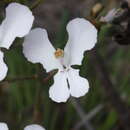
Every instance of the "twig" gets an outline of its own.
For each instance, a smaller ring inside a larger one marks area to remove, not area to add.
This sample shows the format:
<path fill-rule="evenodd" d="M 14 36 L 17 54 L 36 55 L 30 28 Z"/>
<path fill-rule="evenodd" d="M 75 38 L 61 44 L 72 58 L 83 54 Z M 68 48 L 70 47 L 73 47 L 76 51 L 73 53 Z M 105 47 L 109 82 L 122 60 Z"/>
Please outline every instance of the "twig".
<path fill-rule="evenodd" d="M 13 82 L 21 81 L 26 80 L 33 80 L 38 78 L 38 76 L 36 75 L 32 75 L 34 76 L 28 76 L 22 77 L 10 78 L 6 79 L 2 82 L 0 84 L 2 84 L 6 82 L 10 83 Z"/>
<path fill-rule="evenodd" d="M 57 70 L 52 70 L 54 71 L 50 71 L 46 77 L 40 80 L 44 83 L 45 83 L 49 81 L 57 72 Z"/>
<path fill-rule="evenodd" d="M 26 80 L 40 80 L 44 83 L 48 82 L 56 73 L 58 71 L 52 70 L 54 71 L 50 71 L 47 75 L 46 77 L 42 78 L 43 76 L 40 75 L 42 74 L 37 74 L 30 76 L 17 77 L 5 79 L 4 81 L 0 82 L 0 84 L 9 83 L 21 81 Z"/>
<path fill-rule="evenodd" d="M 104 105 L 100 104 L 98 105 L 87 114 L 83 117 L 85 118 L 83 119 L 78 123 L 77 124 L 74 128 L 74 130 L 76 130 L 81 129 L 79 128 L 87 122 L 85 121 L 90 121 L 98 112 L 102 110 L 103 106 Z"/>
<path fill-rule="evenodd" d="M 36 100 L 33 106 L 33 118 L 32 116 L 33 121 L 32 122 L 37 124 L 41 123 L 43 119 L 42 116 L 42 111 L 43 113 L 42 108 L 42 87 L 37 87 L 36 94 Z"/>
<path fill-rule="evenodd" d="M 72 98 L 71 99 L 72 105 L 73 105 L 79 116 L 83 121 L 84 119 L 84 118 L 86 114 L 85 112 L 80 105 L 77 100 L 76 100 Z M 91 124 L 90 121 L 86 120 L 84 124 L 84 126 L 86 129 L 87 130 L 95 130 Z"/>

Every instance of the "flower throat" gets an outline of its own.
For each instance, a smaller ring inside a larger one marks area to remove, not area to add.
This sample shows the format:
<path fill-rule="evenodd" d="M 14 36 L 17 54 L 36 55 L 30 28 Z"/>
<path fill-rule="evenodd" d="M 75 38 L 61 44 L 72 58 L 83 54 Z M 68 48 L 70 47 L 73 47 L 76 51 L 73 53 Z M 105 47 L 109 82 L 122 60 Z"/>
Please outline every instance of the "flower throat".
<path fill-rule="evenodd" d="M 58 48 L 57 49 L 54 54 L 56 58 L 60 58 L 64 57 L 64 51 L 62 49 Z"/>

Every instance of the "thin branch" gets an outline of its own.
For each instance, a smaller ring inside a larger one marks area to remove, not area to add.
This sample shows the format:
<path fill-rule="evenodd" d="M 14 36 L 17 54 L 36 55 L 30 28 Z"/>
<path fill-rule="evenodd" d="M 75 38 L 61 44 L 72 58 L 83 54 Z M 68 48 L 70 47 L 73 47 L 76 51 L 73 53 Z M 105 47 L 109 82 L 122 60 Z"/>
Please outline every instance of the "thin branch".
<path fill-rule="evenodd" d="M 10 78 L 6 79 L 2 82 L 0 84 L 2 84 L 6 82 L 10 83 L 19 81 L 28 80 L 33 80 L 38 78 L 38 76 L 36 75 L 32 75 L 34 76 L 30 76 L 18 77 Z"/>
<path fill-rule="evenodd" d="M 86 121 L 90 121 L 93 117 L 95 117 L 96 114 L 100 112 L 103 108 L 104 106 L 101 104 L 98 105 L 87 114 L 84 116 L 84 120 L 83 118 L 79 123 L 78 122 L 74 128 L 74 130 L 76 130 L 80 129 L 80 127 L 84 125 L 86 122 Z"/>
<path fill-rule="evenodd" d="M 83 119 L 84 121 L 84 118 L 86 114 L 84 110 L 83 110 L 81 106 L 78 102 L 78 101 L 72 98 L 71 97 L 71 102 L 78 114 L 82 121 Z M 84 126 L 86 129 L 87 130 L 95 130 L 91 124 L 90 121 L 86 120 L 84 124 Z"/>
<path fill-rule="evenodd" d="M 40 80 L 45 83 L 49 81 L 57 72 L 57 70 L 52 70 L 54 71 L 50 71 L 46 77 L 42 79 Z"/>
<path fill-rule="evenodd" d="M 36 74 L 31 76 L 27 76 L 17 77 L 5 79 L 4 81 L 0 82 L 0 84 L 8 83 L 19 82 L 17 81 L 31 80 L 40 80 L 44 83 L 48 82 L 57 72 L 57 71 L 55 70 L 51 71 L 47 74 L 48 75 L 43 78 L 40 78 L 44 76 L 41 74 Z M 42 76 L 41 77 L 41 75 L 42 75 Z"/>
<path fill-rule="evenodd" d="M 37 124 L 41 123 L 43 119 L 42 114 L 43 110 L 42 112 L 42 87 L 37 87 L 36 94 L 36 98 L 35 102 L 33 106 L 33 118 L 32 116 L 33 121 L 32 122 Z"/>

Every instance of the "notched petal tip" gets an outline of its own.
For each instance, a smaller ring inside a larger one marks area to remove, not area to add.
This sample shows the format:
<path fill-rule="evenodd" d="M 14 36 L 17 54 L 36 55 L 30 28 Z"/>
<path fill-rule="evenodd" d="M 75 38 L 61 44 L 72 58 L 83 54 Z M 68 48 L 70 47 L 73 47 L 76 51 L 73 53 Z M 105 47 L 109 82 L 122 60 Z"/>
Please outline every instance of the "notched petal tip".
<path fill-rule="evenodd" d="M 72 69 L 69 71 L 68 78 L 69 83 L 70 87 L 70 90 L 71 96 L 78 98 L 85 95 L 89 90 L 89 85 L 88 80 L 84 78 L 79 75 L 79 70 L 76 70 Z"/>

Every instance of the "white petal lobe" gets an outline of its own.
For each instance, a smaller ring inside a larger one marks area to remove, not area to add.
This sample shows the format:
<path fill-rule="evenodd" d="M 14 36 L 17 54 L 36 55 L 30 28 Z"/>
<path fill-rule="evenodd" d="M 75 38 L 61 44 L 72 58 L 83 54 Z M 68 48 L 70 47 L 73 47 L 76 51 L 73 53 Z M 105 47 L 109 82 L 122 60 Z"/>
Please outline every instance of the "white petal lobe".
<path fill-rule="evenodd" d="M 45 130 L 42 126 L 35 124 L 31 124 L 33 125 L 29 125 L 24 128 L 24 130 Z"/>
<path fill-rule="evenodd" d="M 0 51 L 0 81 L 1 81 L 6 77 L 8 69 L 6 64 L 5 64 L 3 59 L 4 57 L 3 53 Z"/>
<path fill-rule="evenodd" d="M 87 80 L 88 79 L 82 78 L 79 74 L 79 70 L 71 69 L 70 70 L 68 73 L 68 79 L 70 87 L 70 90 L 71 96 L 79 98 L 78 97 L 84 96 L 88 91 L 89 89 L 89 84 Z"/>
<path fill-rule="evenodd" d="M 102 16 L 100 19 L 101 22 L 110 22 L 115 18 L 118 11 L 116 8 L 114 8 L 110 10 L 106 15 L 107 16 Z"/>
<path fill-rule="evenodd" d="M 8 127 L 6 123 L 0 122 L 0 130 L 8 130 Z"/>
<path fill-rule="evenodd" d="M 23 45 L 23 52 L 26 58 L 30 61 L 34 63 L 39 63 L 43 64 L 43 65 L 47 71 L 49 71 L 53 69 L 62 68 L 61 64 L 59 62 L 55 57 L 54 55 L 55 49 L 50 42 L 48 38 L 48 37 L 47 33 L 45 29 L 37 28 L 35 29 L 33 29 L 25 38 Z"/>
<path fill-rule="evenodd" d="M 6 9 L 6 17 L 4 21 L 2 23 L 0 29 L 0 47 L 3 47 L 9 49 L 9 48 L 17 36 L 18 37 L 22 37 L 29 33 L 29 32 L 31 28 L 33 23 L 34 17 L 28 7 L 25 6 L 18 3 L 11 3 Z"/>
<path fill-rule="evenodd" d="M 83 55 L 84 51 L 92 49 L 95 45 L 97 41 L 97 31 L 95 27 L 88 21 L 82 18 L 77 18 L 75 19 L 74 19 L 68 23 L 67 27 L 68 35 L 69 38 L 65 48 L 65 61 L 63 61 L 67 64 L 73 65 L 77 64 L 80 65 L 83 58 Z"/>
<path fill-rule="evenodd" d="M 63 72 L 58 72 L 54 77 L 54 83 L 51 87 L 49 91 L 49 95 L 52 100 L 59 103 L 62 102 L 66 102 L 70 95 L 70 92 L 68 88 L 67 79 L 66 74 Z"/>

